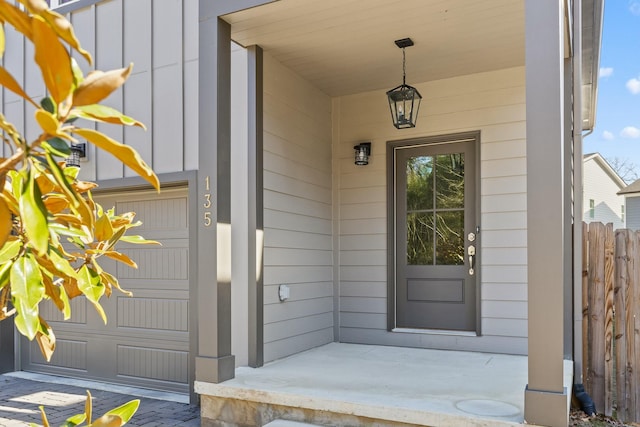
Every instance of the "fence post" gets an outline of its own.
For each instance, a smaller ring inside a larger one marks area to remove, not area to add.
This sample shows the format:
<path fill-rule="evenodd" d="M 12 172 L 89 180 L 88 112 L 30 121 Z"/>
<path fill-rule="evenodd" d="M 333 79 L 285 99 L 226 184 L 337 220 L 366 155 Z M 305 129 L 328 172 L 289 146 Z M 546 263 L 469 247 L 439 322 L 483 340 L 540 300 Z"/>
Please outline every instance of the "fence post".
<path fill-rule="evenodd" d="M 615 262 L 614 257 L 614 238 L 613 223 L 608 223 L 605 227 L 604 252 L 604 269 L 605 273 L 604 278 L 605 320 L 604 331 L 605 350 L 604 367 L 605 392 L 604 397 L 604 411 L 607 416 L 613 415 L 613 377 L 614 373 L 613 366 L 613 328 L 614 306 L 614 296 L 613 287 Z"/>
<path fill-rule="evenodd" d="M 589 276 L 590 280 L 589 293 L 589 312 L 590 318 L 588 335 L 590 344 L 591 356 L 589 362 L 587 388 L 597 408 L 603 412 L 605 397 L 605 382 L 604 378 L 605 370 L 605 269 L 604 261 L 605 243 L 605 226 L 601 223 L 589 223 Z"/>
<path fill-rule="evenodd" d="M 628 330 L 632 332 L 627 338 L 627 345 L 632 349 L 627 353 L 632 355 L 630 360 L 626 360 L 630 370 L 631 382 L 630 398 L 632 405 L 629 411 L 631 418 L 627 421 L 640 422 L 640 390 L 637 389 L 640 387 L 640 357 L 640 335 L 639 325 L 640 321 L 639 317 L 640 313 L 640 260 L 634 263 L 634 279 L 631 288 L 631 295 L 627 295 L 633 315 L 629 316 L 629 320 Z M 632 233 L 635 243 L 634 262 L 640 255 L 640 231 Z"/>
<path fill-rule="evenodd" d="M 619 419 L 624 420 L 629 419 L 628 408 L 628 396 L 626 374 L 626 328 L 625 324 L 626 316 L 626 291 L 629 285 L 630 278 L 629 275 L 633 270 L 629 264 L 634 262 L 627 252 L 630 240 L 630 234 L 629 230 L 616 230 L 616 244 L 615 248 L 616 254 L 616 273 L 614 286 L 615 304 L 616 311 L 615 316 L 615 329 L 616 333 L 615 338 L 616 376 L 617 414 Z"/>
<path fill-rule="evenodd" d="M 583 241 L 582 248 L 582 330 L 582 350 L 583 356 L 582 373 L 583 381 L 586 386 L 589 381 L 588 378 L 588 368 L 590 365 L 590 361 L 591 355 L 589 350 L 590 346 L 588 334 L 589 328 L 589 265 L 588 260 L 589 248 L 588 241 L 589 243 L 588 234 L 589 228 L 588 223 L 583 222 L 582 227 L 582 237 Z M 590 386 L 586 388 L 590 392 Z"/>

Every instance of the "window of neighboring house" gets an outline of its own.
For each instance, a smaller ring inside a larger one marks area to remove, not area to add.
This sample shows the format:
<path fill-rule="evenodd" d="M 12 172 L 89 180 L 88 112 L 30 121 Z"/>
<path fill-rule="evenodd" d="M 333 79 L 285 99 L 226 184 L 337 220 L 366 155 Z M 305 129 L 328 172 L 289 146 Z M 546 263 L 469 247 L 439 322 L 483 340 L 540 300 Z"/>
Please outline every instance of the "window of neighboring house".
<path fill-rule="evenodd" d="M 621 205 L 621 221 L 624 222 L 625 220 L 625 206 L 623 205 Z"/>
<path fill-rule="evenodd" d="M 590 199 L 589 202 L 589 217 L 592 219 L 596 218 L 595 217 L 595 203 L 594 199 Z"/>
<path fill-rule="evenodd" d="M 50 9 L 56 9 L 57 12 L 64 14 L 80 8 L 87 7 L 103 0 L 46 0 L 47 4 L 52 8 Z"/>

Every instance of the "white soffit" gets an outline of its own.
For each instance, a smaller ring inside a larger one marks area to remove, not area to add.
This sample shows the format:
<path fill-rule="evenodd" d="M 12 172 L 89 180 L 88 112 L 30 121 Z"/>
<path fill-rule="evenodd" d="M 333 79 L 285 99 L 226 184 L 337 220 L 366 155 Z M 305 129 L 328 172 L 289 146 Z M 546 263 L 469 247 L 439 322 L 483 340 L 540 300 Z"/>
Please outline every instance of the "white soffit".
<path fill-rule="evenodd" d="M 406 49 L 407 63 L 407 83 L 411 84 L 457 76 L 524 65 L 524 0 L 279 0 L 272 3 L 228 15 L 223 18 L 231 24 L 232 39 L 243 46 L 259 45 L 277 60 L 297 73 L 330 96 L 338 96 L 373 90 L 390 89 L 402 82 L 402 51 L 394 45 L 394 40 L 411 36 L 416 45 Z"/>

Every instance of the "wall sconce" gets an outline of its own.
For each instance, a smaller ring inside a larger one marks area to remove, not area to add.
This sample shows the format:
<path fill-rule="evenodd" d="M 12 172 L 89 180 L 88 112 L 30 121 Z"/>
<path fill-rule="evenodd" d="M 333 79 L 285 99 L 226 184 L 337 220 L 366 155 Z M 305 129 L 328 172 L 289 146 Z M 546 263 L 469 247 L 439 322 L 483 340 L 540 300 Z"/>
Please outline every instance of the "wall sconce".
<path fill-rule="evenodd" d="M 369 157 L 371 154 L 371 142 L 364 142 L 354 146 L 355 152 L 355 165 L 367 165 L 369 162 Z"/>
<path fill-rule="evenodd" d="M 86 158 L 86 143 L 82 143 L 74 144 L 73 143 L 70 145 L 71 153 L 66 161 L 66 166 L 80 167 L 80 158 Z"/>
<path fill-rule="evenodd" d="M 396 40 L 395 43 L 399 48 L 402 48 L 403 58 L 403 83 L 400 85 L 386 92 L 388 99 L 394 126 L 398 129 L 409 128 L 415 127 L 419 108 L 422 97 L 416 88 L 406 84 L 405 48 L 415 45 L 409 37 L 404 39 Z"/>

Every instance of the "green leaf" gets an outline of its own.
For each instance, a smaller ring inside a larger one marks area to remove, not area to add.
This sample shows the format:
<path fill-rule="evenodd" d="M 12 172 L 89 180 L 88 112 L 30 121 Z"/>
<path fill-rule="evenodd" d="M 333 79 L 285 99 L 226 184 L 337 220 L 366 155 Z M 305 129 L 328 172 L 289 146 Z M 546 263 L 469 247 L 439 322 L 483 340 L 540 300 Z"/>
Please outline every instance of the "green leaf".
<path fill-rule="evenodd" d="M 37 308 L 38 303 L 45 297 L 45 287 L 43 283 L 42 274 L 37 262 L 31 253 L 27 253 L 19 258 L 13 263 L 10 276 L 11 284 L 12 298 L 23 300 L 25 307 L 32 308 Z"/>
<path fill-rule="evenodd" d="M 88 299 L 93 302 L 97 302 L 104 293 L 105 289 L 101 283 L 99 278 L 92 269 L 91 269 L 85 264 L 80 269 L 77 274 L 78 286 Z"/>
<path fill-rule="evenodd" d="M 67 419 L 65 423 L 61 426 L 64 427 L 74 427 L 82 423 L 86 420 L 86 414 L 82 413 L 83 414 L 78 414 L 71 417 Z"/>
<path fill-rule="evenodd" d="M 35 181 L 33 171 L 29 171 L 29 175 L 26 184 L 23 189 L 19 202 L 19 209 L 30 245 L 36 250 L 38 254 L 43 254 L 47 252 L 49 240 L 49 233 L 46 215 L 46 209 L 42 201 L 42 196 L 39 187 Z"/>
<path fill-rule="evenodd" d="M 75 58 L 72 57 L 71 60 L 72 71 L 73 75 L 74 85 L 73 89 L 75 90 L 83 81 L 84 79 L 84 75 Z"/>
<path fill-rule="evenodd" d="M 78 272 L 78 276 L 77 283 L 80 290 L 94 306 L 102 318 L 105 324 L 107 323 L 107 319 L 103 309 L 99 303 L 99 301 L 106 289 L 102 283 L 100 278 L 94 270 L 90 268 L 85 263 Z"/>
<path fill-rule="evenodd" d="M 161 243 L 157 241 L 145 239 L 143 236 L 137 235 L 125 235 L 120 238 L 120 241 L 134 244 L 155 245 L 161 245 Z"/>
<path fill-rule="evenodd" d="M 140 403 L 140 399 L 136 399 L 128 402 L 124 404 L 105 413 L 105 415 L 114 415 L 119 416 L 126 424 L 130 420 L 137 410 Z"/>
<path fill-rule="evenodd" d="M 41 105 L 43 109 L 52 114 L 56 114 L 56 107 L 50 97 L 45 97 L 41 99 L 40 104 Z"/>
<path fill-rule="evenodd" d="M 146 129 L 143 123 L 123 114 L 115 109 L 104 105 L 96 104 L 93 104 L 77 107 L 70 113 L 82 118 L 89 120 L 130 126 L 138 126 L 144 129 Z"/>
<path fill-rule="evenodd" d="M 69 144 L 62 139 L 56 137 L 42 142 L 42 147 L 49 152 L 54 155 L 61 157 L 67 157 L 71 154 L 71 150 Z"/>
<path fill-rule="evenodd" d="M 11 268 L 13 264 L 13 262 L 5 262 L 0 268 L 0 289 L 1 289 L 9 283 L 10 275 Z"/>
<path fill-rule="evenodd" d="M 21 248 L 21 240 L 15 240 L 7 243 L 0 249 L 0 264 L 3 264 L 17 256 Z"/>
<path fill-rule="evenodd" d="M 14 319 L 14 322 L 19 332 L 30 340 L 34 339 L 39 330 L 40 322 L 38 312 L 38 308 L 28 307 L 23 299 L 14 299 L 14 306 L 16 309 L 17 313 Z"/>
<path fill-rule="evenodd" d="M 77 278 L 77 274 L 67 259 L 63 257 L 59 254 L 57 249 L 52 249 L 49 254 L 49 258 L 56 268 L 61 272 L 70 277 Z"/>

